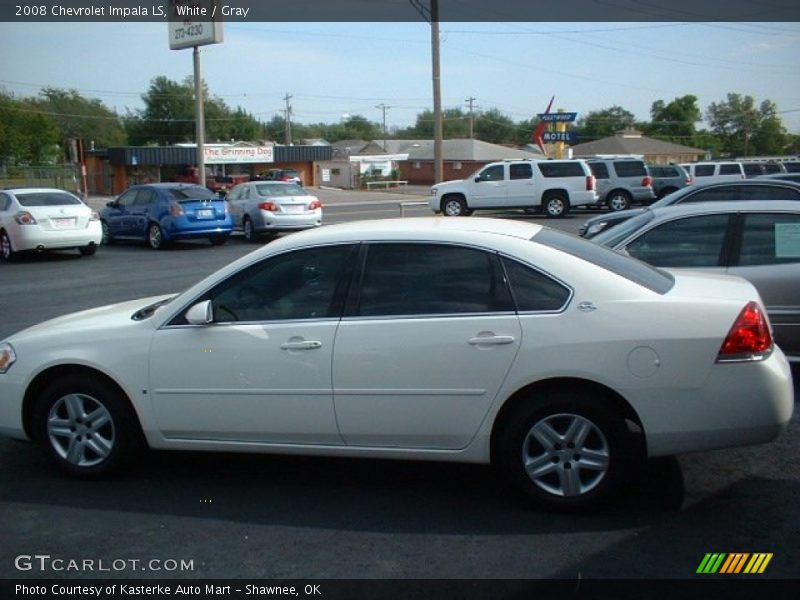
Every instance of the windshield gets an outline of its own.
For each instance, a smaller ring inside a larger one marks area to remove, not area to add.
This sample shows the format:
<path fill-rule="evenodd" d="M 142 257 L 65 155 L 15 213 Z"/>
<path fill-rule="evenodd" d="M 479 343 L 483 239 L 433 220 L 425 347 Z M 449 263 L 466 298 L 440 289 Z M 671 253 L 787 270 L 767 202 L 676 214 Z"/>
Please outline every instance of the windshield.
<path fill-rule="evenodd" d="M 256 189 L 259 196 L 271 197 L 280 196 L 302 196 L 307 195 L 305 191 L 299 184 L 286 184 L 265 183 L 256 185 Z"/>
<path fill-rule="evenodd" d="M 644 212 L 619 224 L 612 228 L 602 232 L 592 238 L 591 242 L 611 248 L 616 246 L 631 234 L 651 221 L 654 217 L 653 211 L 647 208 Z"/>
<path fill-rule="evenodd" d="M 212 199 L 220 199 L 217 195 L 206 188 L 201 186 L 193 186 L 189 187 L 182 187 L 170 188 L 169 191 L 170 195 L 179 201 L 183 200 Z"/>
<path fill-rule="evenodd" d="M 77 205 L 84 204 L 78 198 L 70 194 L 63 192 L 31 192 L 19 193 L 15 194 L 21 206 L 29 207 L 58 206 L 69 205 Z"/>

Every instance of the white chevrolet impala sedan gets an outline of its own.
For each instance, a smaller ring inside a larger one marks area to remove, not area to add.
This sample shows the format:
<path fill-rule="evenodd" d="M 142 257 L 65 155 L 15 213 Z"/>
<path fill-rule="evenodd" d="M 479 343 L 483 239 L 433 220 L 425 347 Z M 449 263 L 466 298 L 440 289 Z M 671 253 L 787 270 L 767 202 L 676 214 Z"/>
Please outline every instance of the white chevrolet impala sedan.
<path fill-rule="evenodd" d="M 178 295 L 133 301 L 65 316 L 22 331 L 0 343 L 0 433 L 37 442 L 63 470 L 80 477 L 98 477 L 127 465 L 144 444 L 157 449 L 261 452 L 495 463 L 512 483 L 541 504 L 557 508 L 582 508 L 603 500 L 643 457 L 761 443 L 774 439 L 788 423 L 794 406 L 789 364 L 772 339 L 770 324 L 757 291 L 743 278 L 662 271 L 586 241 L 535 224 L 502 220 L 429 218 L 356 223 L 326 227 L 287 236 L 249 254 Z"/>

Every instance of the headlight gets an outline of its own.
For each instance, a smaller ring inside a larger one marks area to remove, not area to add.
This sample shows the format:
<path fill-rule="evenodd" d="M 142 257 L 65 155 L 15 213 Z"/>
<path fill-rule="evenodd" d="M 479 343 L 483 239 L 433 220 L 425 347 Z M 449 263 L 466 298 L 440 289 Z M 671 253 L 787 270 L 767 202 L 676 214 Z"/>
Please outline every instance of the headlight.
<path fill-rule="evenodd" d="M 12 346 L 8 343 L 2 343 L 0 346 L 0 374 L 4 374 L 13 365 L 16 360 L 16 355 Z"/>

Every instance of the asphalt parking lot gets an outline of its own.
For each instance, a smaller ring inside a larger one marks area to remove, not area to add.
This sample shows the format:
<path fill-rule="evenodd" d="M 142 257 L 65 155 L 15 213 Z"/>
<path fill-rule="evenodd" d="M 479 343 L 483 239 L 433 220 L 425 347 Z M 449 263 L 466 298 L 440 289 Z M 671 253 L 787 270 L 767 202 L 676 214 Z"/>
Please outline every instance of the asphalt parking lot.
<path fill-rule="evenodd" d="M 775 554 L 764 578 L 797 578 L 800 471 L 800 428 L 795 417 L 787 432 L 772 444 L 653 460 L 615 505 L 589 516 L 556 515 L 534 510 L 500 485 L 492 470 L 483 466 L 383 461 L 153 452 L 146 455 L 130 475 L 109 481 L 83 482 L 62 478 L 27 444 L 0 439 L 0 578 L 165 577 L 164 571 L 129 568 L 101 573 L 19 570 L 17 557 L 36 553 L 67 559 L 192 560 L 192 570 L 168 572 L 168 577 L 191 578 L 365 579 L 692 578 L 706 552 L 769 552 Z M 94 257 L 80 257 L 76 252 L 26 257 L 12 264 L 0 264 L 0 339 L 28 325 L 68 312 L 127 299 L 178 291 L 254 248 L 234 238 L 222 247 L 199 242 L 178 243 L 170 250 L 157 252 L 132 242 L 101 248 Z M 401 202 L 423 201 L 427 196 L 414 189 L 401 193 L 316 190 L 326 207 L 326 221 L 399 217 Z M 574 232 L 590 211 L 576 211 L 568 219 L 555 220 L 502 213 L 507 217 L 532 219 Z M 430 215 L 426 206 L 409 206 L 409 216 Z M 94 197 L 90 202 L 99 207 L 108 199 Z"/>

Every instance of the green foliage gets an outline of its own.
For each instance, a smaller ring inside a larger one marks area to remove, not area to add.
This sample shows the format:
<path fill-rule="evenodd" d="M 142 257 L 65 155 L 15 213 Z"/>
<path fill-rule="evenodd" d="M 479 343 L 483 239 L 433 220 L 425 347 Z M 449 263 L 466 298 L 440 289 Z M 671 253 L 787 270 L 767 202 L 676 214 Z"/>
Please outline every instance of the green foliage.
<path fill-rule="evenodd" d="M 60 153 L 58 144 L 60 139 L 58 126 L 52 116 L 43 112 L 30 97 L 18 99 L 12 95 L 0 92 L 0 163 L 7 165 L 50 164 L 54 162 Z"/>
<path fill-rule="evenodd" d="M 589 112 L 583 117 L 579 118 L 574 129 L 582 141 L 590 141 L 607 137 L 612 136 L 619 131 L 635 125 L 635 116 L 627 110 L 617 105 L 608 108 Z"/>
<path fill-rule="evenodd" d="M 690 144 L 696 133 L 695 123 L 702 121 L 702 114 L 697 104 L 698 98 L 693 95 L 686 95 L 680 98 L 676 98 L 667 104 L 662 100 L 654 101 L 651 107 L 651 122 L 643 127 L 647 135 L 686 145 Z"/>
<path fill-rule="evenodd" d="M 712 130 L 720 139 L 722 153 L 732 156 L 766 155 L 783 154 L 789 141 L 784 128 L 778 115 L 775 103 L 769 100 L 764 100 L 757 107 L 755 98 L 734 93 L 729 93 L 726 100 L 709 105 L 706 115 Z"/>
<path fill-rule="evenodd" d="M 60 141 L 75 138 L 83 139 L 87 149 L 93 141 L 96 147 L 105 147 L 125 145 L 128 139 L 120 119 L 116 112 L 104 105 L 100 100 L 85 98 L 76 90 L 66 90 L 54 88 L 45 88 L 40 94 L 39 99 L 33 101 L 35 105 L 52 116 L 59 129 Z"/>

